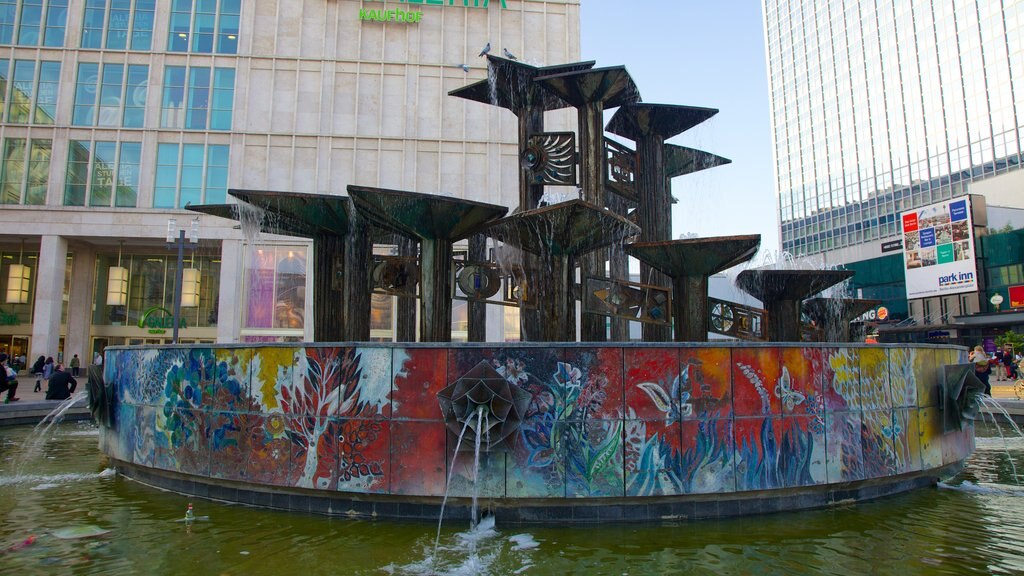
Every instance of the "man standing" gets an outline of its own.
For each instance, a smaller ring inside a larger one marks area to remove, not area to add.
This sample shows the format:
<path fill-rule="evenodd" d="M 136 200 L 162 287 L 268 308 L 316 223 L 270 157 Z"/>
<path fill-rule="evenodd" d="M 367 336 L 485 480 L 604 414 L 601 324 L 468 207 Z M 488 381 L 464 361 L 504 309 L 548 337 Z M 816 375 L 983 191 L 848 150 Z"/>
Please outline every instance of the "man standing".
<path fill-rule="evenodd" d="M 48 382 L 48 388 L 46 394 L 46 400 L 66 400 L 74 393 L 77 386 L 77 381 L 68 372 L 64 371 L 62 364 L 56 364 L 54 372 Z"/>
<path fill-rule="evenodd" d="M 0 353 L 0 373 L 2 373 L 2 378 L 0 378 L 0 392 L 7 391 L 7 395 L 4 402 L 7 403 L 21 400 L 15 396 L 16 390 L 18 385 L 17 374 L 8 364 L 8 355 L 5 353 Z"/>
<path fill-rule="evenodd" d="M 102 366 L 103 362 L 103 356 L 101 352 L 97 351 L 95 355 L 93 360 L 93 364 L 97 366 Z"/>

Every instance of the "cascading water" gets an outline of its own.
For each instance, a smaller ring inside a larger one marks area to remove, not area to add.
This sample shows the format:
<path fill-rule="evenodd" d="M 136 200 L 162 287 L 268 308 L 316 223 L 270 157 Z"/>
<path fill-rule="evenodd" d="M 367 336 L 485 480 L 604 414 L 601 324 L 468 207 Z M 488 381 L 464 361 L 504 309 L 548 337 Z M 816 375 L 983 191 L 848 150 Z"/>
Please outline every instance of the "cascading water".
<path fill-rule="evenodd" d="M 25 463 L 38 456 L 39 451 L 51 434 L 54 425 L 62 421 L 68 410 L 77 405 L 81 406 L 85 404 L 88 395 L 83 391 L 79 391 L 62 401 L 44 417 L 40 421 L 35 427 L 26 442 L 24 451 L 14 468 L 16 477 L 20 474 Z"/>
<path fill-rule="evenodd" d="M 1004 407 L 999 402 L 988 395 L 981 394 L 976 397 L 986 410 L 980 411 L 983 421 L 986 421 L 984 416 L 987 410 L 991 414 L 992 418 L 992 424 L 998 433 L 1003 443 L 1012 471 L 1013 477 L 1018 486 L 1020 484 L 1020 478 L 1017 473 L 1016 467 L 1010 454 L 1009 445 L 997 418 L 997 414 L 1002 414 L 1020 439 L 1024 439 L 1024 433 Z"/>

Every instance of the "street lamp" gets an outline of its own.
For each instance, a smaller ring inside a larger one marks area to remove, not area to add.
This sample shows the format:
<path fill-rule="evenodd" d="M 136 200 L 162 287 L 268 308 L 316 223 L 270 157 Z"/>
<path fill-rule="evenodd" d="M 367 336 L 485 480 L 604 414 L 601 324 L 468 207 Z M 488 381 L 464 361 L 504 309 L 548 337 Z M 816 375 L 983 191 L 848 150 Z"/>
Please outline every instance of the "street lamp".
<path fill-rule="evenodd" d="M 169 249 L 177 248 L 177 255 L 175 281 L 172 343 L 177 344 L 179 332 L 183 276 L 183 255 L 186 248 L 193 250 L 197 247 L 199 238 L 199 218 L 192 218 L 188 234 L 188 238 L 186 243 L 186 230 L 177 228 L 177 219 L 169 218 L 167 226 L 167 244 Z"/>

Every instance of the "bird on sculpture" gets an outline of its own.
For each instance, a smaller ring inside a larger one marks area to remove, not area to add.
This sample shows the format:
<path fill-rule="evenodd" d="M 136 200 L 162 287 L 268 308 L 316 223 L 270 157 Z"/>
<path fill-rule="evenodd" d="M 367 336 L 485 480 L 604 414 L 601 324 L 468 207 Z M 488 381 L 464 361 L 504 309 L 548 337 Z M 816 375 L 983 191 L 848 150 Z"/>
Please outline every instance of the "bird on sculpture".
<path fill-rule="evenodd" d="M 512 53 L 506 48 L 503 48 L 503 52 L 505 57 L 510 60 L 517 60 L 516 56 Z"/>
<path fill-rule="evenodd" d="M 490 42 L 488 42 L 481 51 L 478 55 L 478 57 L 482 57 L 488 54 L 491 48 L 491 46 Z"/>

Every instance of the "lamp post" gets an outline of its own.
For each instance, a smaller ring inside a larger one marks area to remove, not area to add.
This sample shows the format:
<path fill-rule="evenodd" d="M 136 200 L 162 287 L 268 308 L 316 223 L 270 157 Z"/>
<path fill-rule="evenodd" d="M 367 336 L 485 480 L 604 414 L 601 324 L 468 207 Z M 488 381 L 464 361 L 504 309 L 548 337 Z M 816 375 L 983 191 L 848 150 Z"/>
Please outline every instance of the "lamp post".
<path fill-rule="evenodd" d="M 177 228 L 177 219 L 169 218 L 167 226 L 167 244 L 169 249 L 177 248 L 177 255 L 174 294 L 173 327 L 172 343 L 177 344 L 180 324 L 180 319 L 183 273 L 183 257 L 185 249 L 193 250 L 197 247 L 199 238 L 199 217 L 192 219 L 188 234 L 188 239 L 186 243 L 186 230 Z"/>

